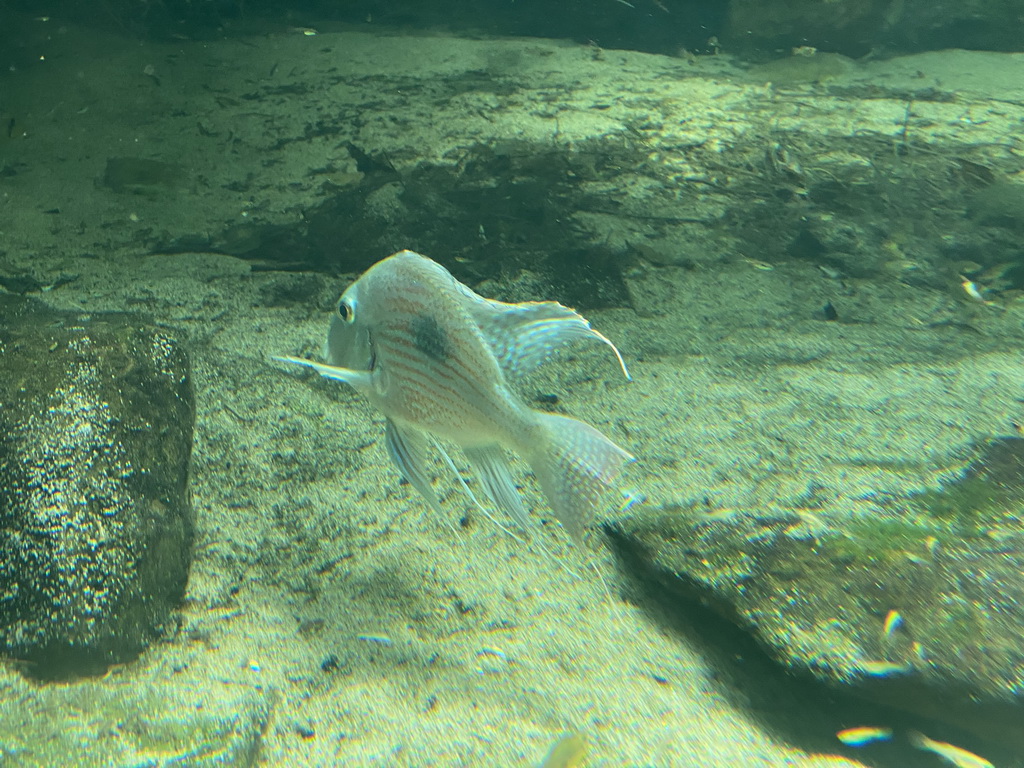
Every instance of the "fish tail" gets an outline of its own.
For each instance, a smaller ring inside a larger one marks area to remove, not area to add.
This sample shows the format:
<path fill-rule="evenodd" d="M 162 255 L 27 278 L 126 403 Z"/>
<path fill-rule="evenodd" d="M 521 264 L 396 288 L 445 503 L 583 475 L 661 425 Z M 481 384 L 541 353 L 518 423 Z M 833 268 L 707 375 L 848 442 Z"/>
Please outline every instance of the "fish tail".
<path fill-rule="evenodd" d="M 534 446 L 521 452 L 529 462 L 554 513 L 572 538 L 580 541 L 585 526 L 599 509 L 625 465 L 635 458 L 588 424 L 565 416 L 537 412 L 541 436 Z"/>

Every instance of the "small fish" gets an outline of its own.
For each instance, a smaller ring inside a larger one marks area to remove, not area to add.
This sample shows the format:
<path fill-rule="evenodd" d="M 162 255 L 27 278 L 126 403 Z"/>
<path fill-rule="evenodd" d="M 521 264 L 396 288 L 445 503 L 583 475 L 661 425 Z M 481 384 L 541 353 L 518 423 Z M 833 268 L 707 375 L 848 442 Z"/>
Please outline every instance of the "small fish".
<path fill-rule="evenodd" d="M 903 619 L 900 613 L 894 609 L 888 612 L 883 624 L 883 634 L 885 638 L 891 637 L 896 630 L 903 624 Z"/>
<path fill-rule="evenodd" d="M 981 292 L 975 283 L 969 279 L 961 276 L 961 286 L 969 297 L 979 302 L 984 302 L 985 300 Z"/>
<path fill-rule="evenodd" d="M 860 670 L 866 675 L 874 677 L 890 677 L 908 674 L 913 671 L 912 665 L 879 660 L 868 660 L 860 663 Z"/>
<path fill-rule="evenodd" d="M 563 416 L 529 409 L 512 391 L 505 376 L 530 371 L 545 362 L 558 348 L 578 339 L 595 339 L 610 346 L 627 380 L 630 376 L 616 346 L 575 312 L 554 301 L 510 304 L 483 298 L 456 280 L 442 265 L 407 249 L 376 263 L 343 292 L 333 316 L 324 350 L 329 365 L 287 356 L 274 359 L 312 368 L 324 377 L 348 383 L 386 416 L 386 446 L 402 475 L 436 511 L 439 507 L 425 464 L 429 447 L 434 444 L 453 467 L 437 440 L 447 440 L 461 447 L 490 499 L 526 529 L 530 521 L 511 473 L 505 449 L 518 453 L 530 465 L 555 515 L 571 536 L 579 540 L 587 521 L 632 456 L 588 424 Z"/>
<path fill-rule="evenodd" d="M 926 650 L 922 643 L 918 641 L 914 641 L 911 645 L 911 649 L 917 661 L 923 664 L 928 663 L 928 658 Z"/>
<path fill-rule="evenodd" d="M 969 298 L 987 306 L 996 306 L 996 302 L 986 300 L 982 289 L 973 281 L 961 275 L 961 286 Z"/>
<path fill-rule="evenodd" d="M 476 656 L 488 656 L 498 658 L 504 661 L 508 661 L 509 659 L 506 653 L 495 647 L 484 647 L 476 652 Z"/>
<path fill-rule="evenodd" d="M 908 735 L 910 741 L 913 746 L 919 749 L 932 752 L 957 768 L 994 768 L 993 764 L 987 760 L 962 748 L 947 743 L 934 740 L 916 731 L 912 731 Z"/>
<path fill-rule="evenodd" d="M 837 739 L 848 746 L 861 747 L 875 742 L 891 740 L 893 732 L 891 728 L 862 726 L 850 728 L 838 731 L 836 734 Z"/>
<path fill-rule="evenodd" d="M 356 636 L 356 639 L 364 642 L 386 646 L 390 646 L 394 644 L 390 637 L 384 635 L 366 634 L 361 634 Z"/>

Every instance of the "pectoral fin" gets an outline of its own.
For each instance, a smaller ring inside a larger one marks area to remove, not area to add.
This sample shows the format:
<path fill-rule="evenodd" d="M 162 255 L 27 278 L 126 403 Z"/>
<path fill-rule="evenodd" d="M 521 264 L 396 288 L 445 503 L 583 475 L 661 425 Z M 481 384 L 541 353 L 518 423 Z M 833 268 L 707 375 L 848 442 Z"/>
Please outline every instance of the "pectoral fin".
<path fill-rule="evenodd" d="M 372 384 L 372 371 L 361 371 L 338 367 L 320 363 L 305 359 L 286 356 L 272 356 L 272 360 L 289 363 L 311 368 L 325 378 L 343 382 L 348 384 L 358 391 L 367 392 L 371 390 Z"/>

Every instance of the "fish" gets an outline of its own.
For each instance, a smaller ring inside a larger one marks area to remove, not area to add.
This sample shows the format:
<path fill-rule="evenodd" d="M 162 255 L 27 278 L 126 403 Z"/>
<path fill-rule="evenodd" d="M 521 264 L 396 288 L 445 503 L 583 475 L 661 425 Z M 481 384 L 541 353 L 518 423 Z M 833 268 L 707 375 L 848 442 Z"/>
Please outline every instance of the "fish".
<path fill-rule="evenodd" d="M 570 417 L 531 409 L 513 392 L 508 377 L 536 369 L 567 343 L 590 338 L 609 346 L 627 380 L 631 378 L 622 356 L 612 342 L 575 311 L 553 301 L 507 303 L 485 298 L 458 281 L 442 264 L 406 249 L 375 263 L 342 293 L 333 314 L 323 351 L 327 364 L 290 356 L 274 357 L 280 361 L 310 368 L 327 378 L 349 384 L 386 417 L 385 440 L 389 455 L 401 474 L 434 511 L 441 512 L 426 465 L 431 445 L 455 469 L 441 442 L 453 443 L 463 451 L 487 497 L 528 531 L 530 520 L 511 473 L 507 449 L 519 455 L 529 465 L 559 523 L 577 541 L 623 470 L 635 458 L 592 426 Z"/>
<path fill-rule="evenodd" d="M 903 624 L 903 618 L 897 610 L 891 609 L 886 616 L 883 625 L 883 638 L 890 638 L 896 630 Z"/>
<path fill-rule="evenodd" d="M 836 733 L 836 738 L 844 744 L 850 746 L 859 747 L 881 741 L 886 741 L 892 738 L 893 733 L 892 728 L 864 726 L 859 727 L 854 727 L 841 730 Z"/>
<path fill-rule="evenodd" d="M 957 768 L 994 768 L 993 764 L 986 759 L 957 746 L 944 742 L 934 740 L 916 731 L 911 731 L 908 735 L 911 744 L 916 748 L 934 753 Z"/>
<path fill-rule="evenodd" d="M 868 660 L 860 663 L 859 670 L 865 675 L 873 677 L 893 677 L 908 674 L 914 671 L 912 664 L 890 662 L 882 660 Z"/>
<path fill-rule="evenodd" d="M 923 664 L 927 664 L 929 660 L 925 647 L 920 641 L 913 641 L 911 644 L 911 649 L 917 661 Z"/>

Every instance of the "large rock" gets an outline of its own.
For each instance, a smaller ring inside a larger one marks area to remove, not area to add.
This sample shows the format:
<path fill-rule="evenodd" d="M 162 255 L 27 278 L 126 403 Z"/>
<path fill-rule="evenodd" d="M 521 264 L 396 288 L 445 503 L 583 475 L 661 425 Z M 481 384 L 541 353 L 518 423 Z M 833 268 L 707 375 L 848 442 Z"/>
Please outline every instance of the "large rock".
<path fill-rule="evenodd" d="M 0 602 L 0 643 L 5 653 L 27 663 L 31 674 L 46 677 L 92 672 L 132 659 L 168 620 L 185 587 L 191 555 L 193 519 L 186 485 L 193 423 L 193 403 L 187 358 L 171 337 L 128 316 L 76 316 L 56 313 L 14 297 L 0 297 Z"/>
<path fill-rule="evenodd" d="M 293 31 L 255 39 L 231 61 L 243 70 L 259 70 L 268 59 L 282 63 L 257 82 L 230 79 L 200 123 L 151 77 L 134 84 L 125 121 L 105 122 L 95 154 L 51 167 L 33 147 L 58 146 L 67 139 L 49 123 L 33 127 L 34 144 L 7 139 L 5 172 L 30 185 L 44 177 L 62 189 L 78 189 L 82 178 L 96 179 L 88 195 L 75 194 L 75 216 L 104 224 L 87 228 L 78 244 L 85 252 L 222 253 L 250 260 L 254 267 L 357 274 L 385 254 L 408 247 L 441 260 L 461 280 L 479 289 L 481 279 L 530 273 L 542 281 L 526 292 L 494 296 L 517 301 L 543 293 L 580 309 L 629 305 L 646 314 L 658 313 L 661 267 L 713 270 L 740 255 L 771 264 L 797 261 L 823 265 L 831 274 L 952 286 L 1019 258 L 1019 235 L 1004 224 L 1020 220 L 1000 206 L 1024 180 L 1009 134 L 1024 118 L 1024 55 L 949 52 L 859 63 L 834 55 L 791 56 L 769 66 L 741 67 L 727 55 L 682 59 L 534 41 L 403 38 L 400 50 L 387 47 L 370 31 L 318 34 L 315 42 Z M 136 136 L 125 127 L 155 112 L 168 115 L 161 126 L 165 160 L 125 155 Z M 42 220 L 13 222 L 5 232 L 10 252 L 36 250 L 49 234 Z M 61 279 L 53 263 L 32 263 L 29 276 L 0 267 L 0 282 L 14 292 Z M 142 67 L 133 58 L 105 51 L 100 78 Z M 71 31 L 42 50 L 66 57 L 80 55 Z M 1012 269 L 982 287 L 1020 290 L 1024 279 Z M 221 64 L 208 49 L 195 45 L 193 66 L 213 68 Z M 13 99 L 2 107 L 18 127 L 31 115 Z M 54 205 L 49 186 L 28 193 L 42 211 Z M 53 85 L 24 79 L 21 100 Z M 250 114 L 254 100 L 274 104 L 264 117 Z M 180 47 L 155 47 L 150 57 L 175 57 Z M 133 226 L 119 226 L 112 212 L 126 212 Z M 331 70 L 344 62 L 344 78 Z"/>
<path fill-rule="evenodd" d="M 887 503 L 884 515 L 843 520 L 822 518 L 811 509 L 730 510 L 728 514 L 702 509 L 665 508 L 640 512 L 609 529 L 634 571 L 686 599 L 704 602 L 754 634 L 777 660 L 792 669 L 877 700 L 968 729 L 1018 750 L 1024 749 L 1024 611 L 1024 529 L 1019 522 L 1024 505 L 1024 439 L 1003 437 L 986 445 L 961 479 L 938 490 Z"/>
<path fill-rule="evenodd" d="M 258 764 L 261 744 L 278 696 L 273 690 L 223 690 L 198 700 L 196 689 L 187 686 L 111 678 L 80 680 L 75 685 L 41 686 L 13 675 L 0 681 L 0 764 L 22 768 L 52 768 L 66 763 L 78 768 L 122 768 L 146 766 L 217 766 L 221 768 L 247 768 Z"/>

